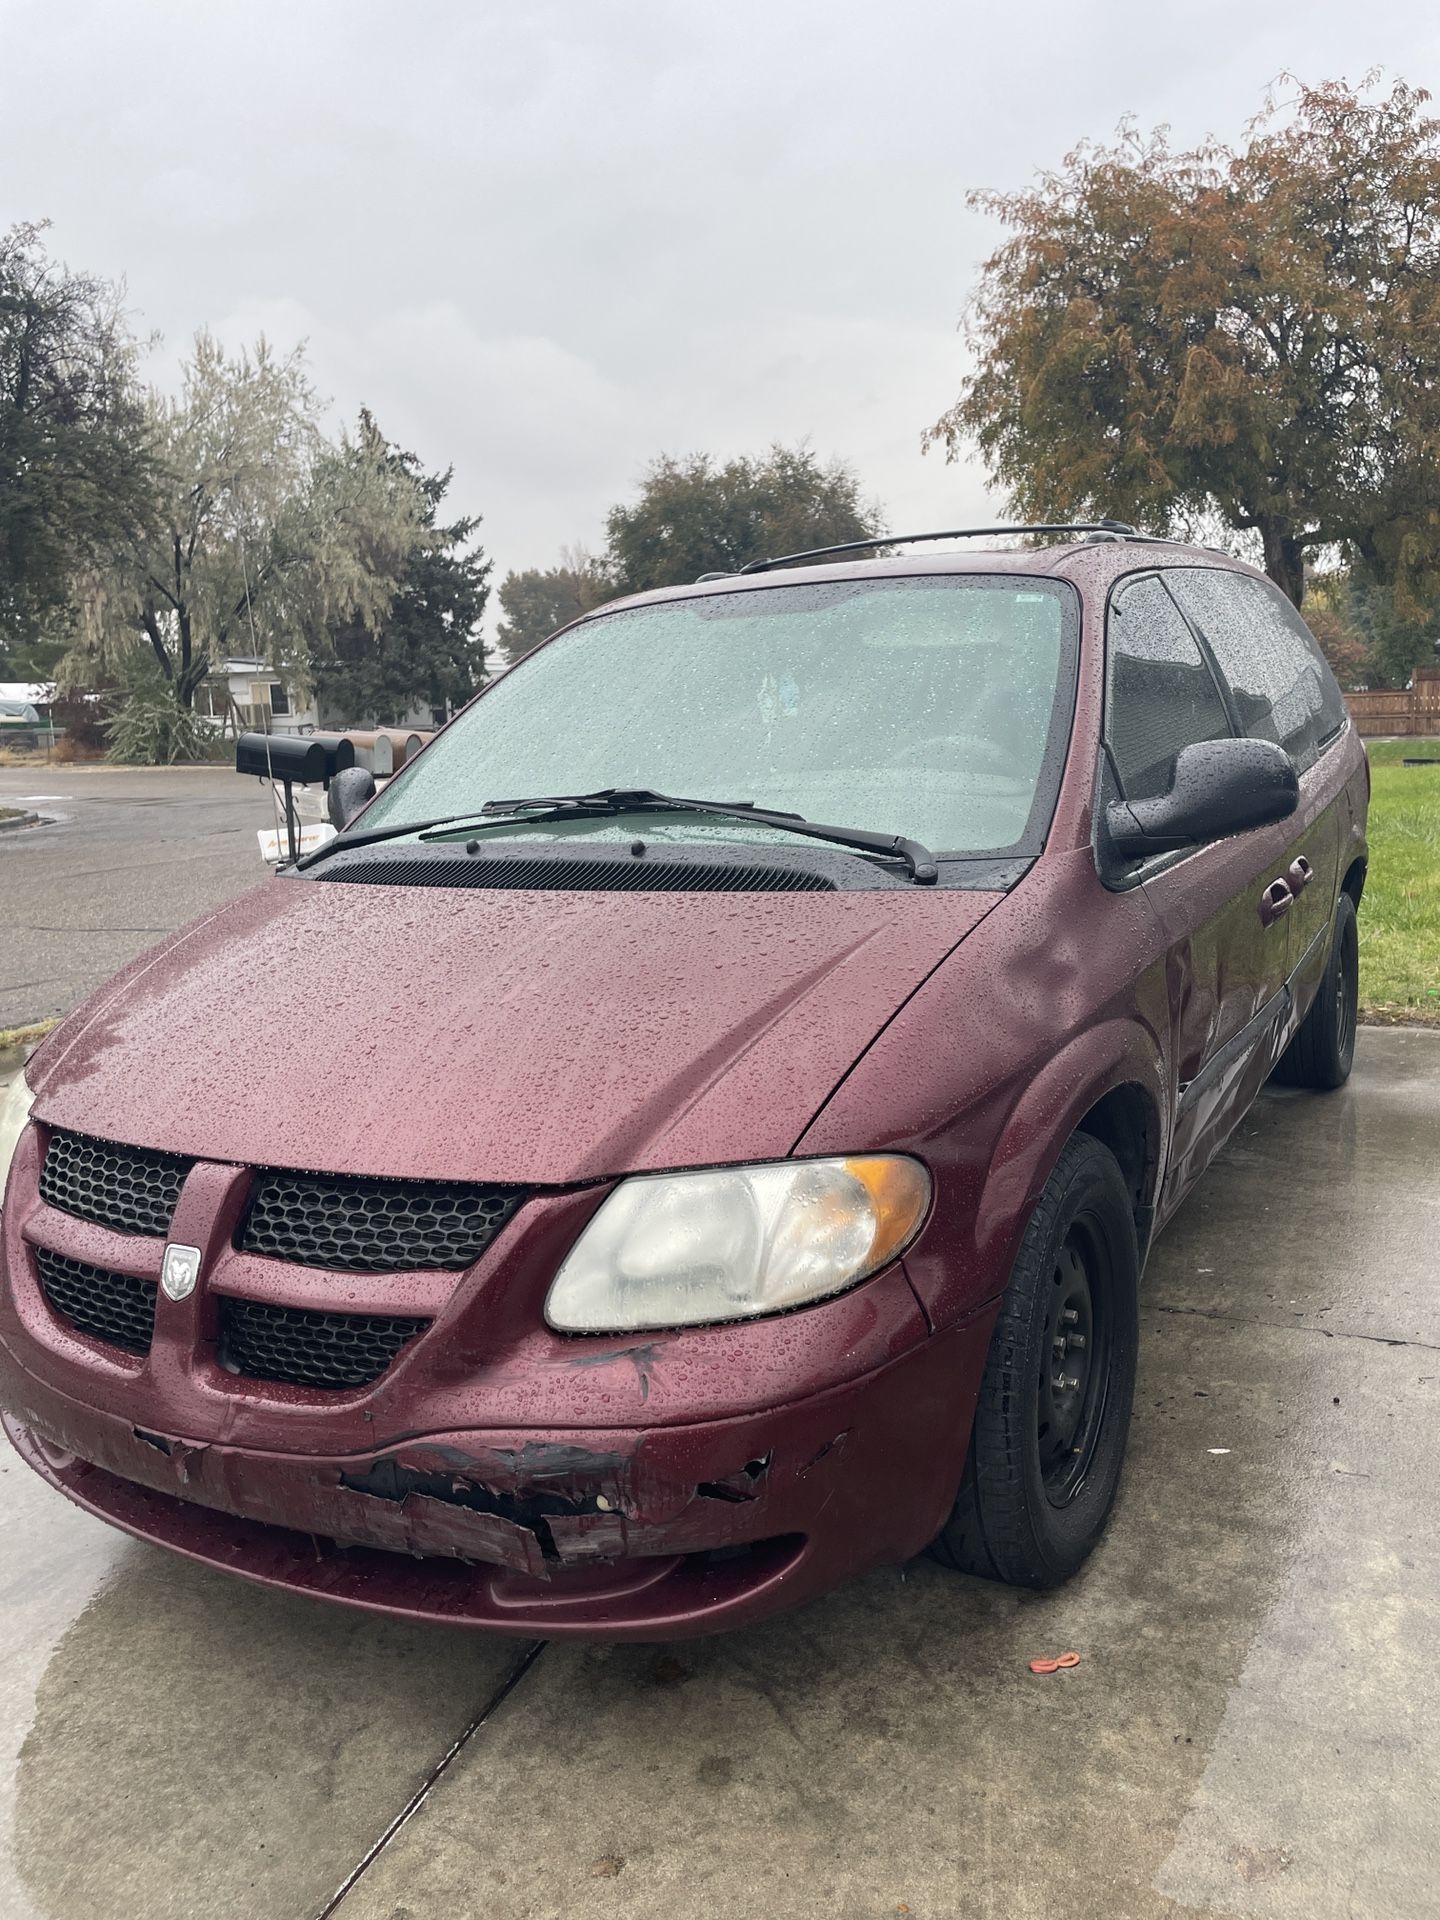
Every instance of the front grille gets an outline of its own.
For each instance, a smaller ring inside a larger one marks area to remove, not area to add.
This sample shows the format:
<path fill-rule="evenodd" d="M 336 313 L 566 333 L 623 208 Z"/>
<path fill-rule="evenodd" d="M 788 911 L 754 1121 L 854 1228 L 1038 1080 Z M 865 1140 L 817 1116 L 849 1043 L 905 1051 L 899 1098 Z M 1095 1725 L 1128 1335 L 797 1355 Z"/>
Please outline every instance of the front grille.
<path fill-rule="evenodd" d="M 323 867 L 312 876 L 318 881 L 374 885 L 480 889 L 651 892 L 774 892 L 837 891 L 832 879 L 799 867 L 634 858 L 620 860 L 478 857 L 359 858 L 352 863 Z"/>
<path fill-rule="evenodd" d="M 255 1176 L 250 1205 L 237 1233 L 237 1248 L 329 1270 L 377 1273 L 427 1268 L 456 1270 L 472 1265 L 526 1197 L 526 1189 L 465 1183 L 435 1183 L 261 1169 Z"/>
<path fill-rule="evenodd" d="M 279 1307 L 250 1300 L 222 1298 L 220 1318 L 222 1364 L 235 1373 L 255 1378 L 324 1389 L 353 1388 L 368 1385 L 382 1374 L 406 1344 L 431 1324 L 428 1319 L 374 1315 L 356 1315 Z"/>
<path fill-rule="evenodd" d="M 37 1246 L 34 1252 L 44 1294 L 52 1310 L 81 1332 L 131 1353 L 146 1354 L 151 1346 L 157 1288 L 156 1283 L 97 1268 Z"/>
<path fill-rule="evenodd" d="M 193 1162 L 179 1156 L 111 1142 L 57 1129 L 51 1136 L 38 1184 L 42 1198 L 58 1210 L 119 1232 L 162 1237 L 167 1233 L 181 1188 Z"/>

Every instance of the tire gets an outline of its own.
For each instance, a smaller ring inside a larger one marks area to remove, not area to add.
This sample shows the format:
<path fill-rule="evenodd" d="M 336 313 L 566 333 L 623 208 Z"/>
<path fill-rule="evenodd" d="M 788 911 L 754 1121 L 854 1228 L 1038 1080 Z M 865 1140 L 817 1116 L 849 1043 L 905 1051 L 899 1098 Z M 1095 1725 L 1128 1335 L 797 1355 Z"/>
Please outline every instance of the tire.
<path fill-rule="evenodd" d="M 1030 1588 L 1053 1588 L 1077 1572 L 1104 1532 L 1117 1493 L 1130 1423 L 1137 1360 L 1139 1259 L 1131 1196 L 1114 1156 L 1097 1140 L 1079 1133 L 1066 1144 L 1030 1221 L 999 1311 L 983 1376 L 969 1453 L 954 1511 L 930 1549 L 935 1558 L 954 1569 Z M 1054 1345 L 1062 1335 L 1073 1344 L 1062 1356 Z"/>
<path fill-rule="evenodd" d="M 1351 1073 L 1356 1033 L 1358 993 L 1358 937 L 1356 909 L 1350 896 L 1342 891 L 1337 905 L 1329 956 L 1314 1003 L 1282 1056 L 1273 1077 L 1282 1084 L 1331 1091 L 1343 1085 Z"/>

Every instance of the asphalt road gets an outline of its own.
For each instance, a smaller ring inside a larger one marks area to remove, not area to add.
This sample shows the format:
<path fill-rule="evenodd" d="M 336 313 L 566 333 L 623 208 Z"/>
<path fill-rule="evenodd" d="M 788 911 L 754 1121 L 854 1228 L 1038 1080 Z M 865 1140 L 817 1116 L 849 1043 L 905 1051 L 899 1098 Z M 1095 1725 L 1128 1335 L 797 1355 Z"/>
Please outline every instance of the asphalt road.
<path fill-rule="evenodd" d="M 28 807 L 54 819 L 54 824 L 0 833 L 0 1031 L 63 1013 L 130 958 L 170 930 L 265 878 L 255 829 L 274 825 L 267 789 L 224 768 L 138 769 L 58 766 L 0 768 L 0 808 Z"/>
<path fill-rule="evenodd" d="M 1111 1533 L 1078 1580 L 1054 1595 L 1019 1594 L 919 1562 L 872 1576 L 767 1626 L 680 1647 L 522 1647 L 474 1633 L 415 1630 L 251 1587 L 128 1540 L 65 1503 L 0 1444 L 0 1920 L 730 1920 L 883 1920 L 1192 1920 L 1197 1913 L 1269 1920 L 1435 1920 L 1440 1792 L 1440 1343 L 1435 1306 L 1440 1285 L 1440 1034 L 1365 1029 L 1351 1086 L 1335 1096 L 1269 1092 L 1156 1248 L 1145 1287 L 1140 1388 L 1128 1471 Z M 1037 1679 L 1028 1658 L 1074 1649 L 1079 1667 Z"/>

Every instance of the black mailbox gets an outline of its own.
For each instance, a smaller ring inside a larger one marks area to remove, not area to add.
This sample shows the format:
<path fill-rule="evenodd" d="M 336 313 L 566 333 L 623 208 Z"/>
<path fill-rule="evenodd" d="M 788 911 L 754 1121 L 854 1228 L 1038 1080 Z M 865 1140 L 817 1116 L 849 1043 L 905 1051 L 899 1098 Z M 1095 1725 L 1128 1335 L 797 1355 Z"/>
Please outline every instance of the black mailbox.
<path fill-rule="evenodd" d="M 239 734 L 236 744 L 236 769 L 238 773 L 299 784 L 327 783 L 339 771 L 355 763 L 354 745 L 342 736 L 318 734 L 307 736 L 255 733 Z"/>
<path fill-rule="evenodd" d="M 355 766 L 354 742 L 340 735 L 277 735 L 251 732 L 239 735 L 236 742 L 236 772 L 280 782 L 284 788 L 287 843 L 291 863 L 299 858 L 301 839 L 293 799 L 293 785 L 328 784 L 337 773 Z"/>

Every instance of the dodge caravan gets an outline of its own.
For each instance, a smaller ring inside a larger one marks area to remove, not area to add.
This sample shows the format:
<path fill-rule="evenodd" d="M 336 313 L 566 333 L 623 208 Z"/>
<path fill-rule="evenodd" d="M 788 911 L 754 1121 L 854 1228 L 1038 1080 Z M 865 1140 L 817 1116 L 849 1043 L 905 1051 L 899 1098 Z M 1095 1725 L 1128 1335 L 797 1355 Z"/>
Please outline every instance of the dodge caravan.
<path fill-rule="evenodd" d="M 337 837 L 135 960 L 45 1039 L 5 1097 L 0 1409 L 22 1459 L 73 1501 L 131 1534 L 247 1578 L 385 1612 L 529 1635 L 659 1639 L 734 1627 L 928 1547 L 951 1567 L 1031 1587 L 1063 1581 L 1096 1545 L 1118 1492 L 1135 1380 L 1140 1278 L 1149 1247 L 1272 1073 L 1321 1090 L 1351 1068 L 1369 784 L 1365 755 L 1313 636 L 1269 581 L 1235 560 L 1101 523 L 1022 548 L 801 555 L 614 603 L 561 632 L 474 699 L 382 792 L 357 768 L 332 783 Z"/>

